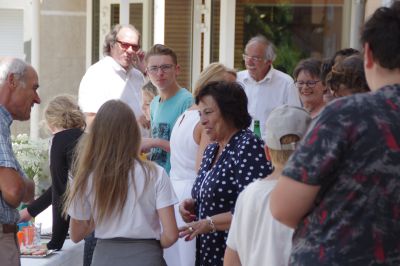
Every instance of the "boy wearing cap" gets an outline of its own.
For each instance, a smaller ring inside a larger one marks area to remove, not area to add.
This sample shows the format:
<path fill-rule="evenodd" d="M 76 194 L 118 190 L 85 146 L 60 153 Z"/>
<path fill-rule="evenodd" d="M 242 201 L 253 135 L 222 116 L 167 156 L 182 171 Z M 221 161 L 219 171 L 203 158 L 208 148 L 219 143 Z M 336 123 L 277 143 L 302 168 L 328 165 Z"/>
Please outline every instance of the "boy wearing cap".
<path fill-rule="evenodd" d="M 311 120 L 309 113 L 303 108 L 287 105 L 283 105 L 273 110 L 266 121 L 265 152 L 267 157 L 273 164 L 274 170 L 269 176 L 255 181 L 251 184 L 240 194 L 236 203 L 235 210 L 228 237 L 224 260 L 224 265 L 234 266 L 237 265 L 244 265 L 248 266 L 255 265 L 287 265 L 291 249 L 292 229 L 280 223 L 272 217 L 269 207 L 269 196 L 276 184 L 286 162 L 295 149 L 297 144 L 306 132 Z"/>

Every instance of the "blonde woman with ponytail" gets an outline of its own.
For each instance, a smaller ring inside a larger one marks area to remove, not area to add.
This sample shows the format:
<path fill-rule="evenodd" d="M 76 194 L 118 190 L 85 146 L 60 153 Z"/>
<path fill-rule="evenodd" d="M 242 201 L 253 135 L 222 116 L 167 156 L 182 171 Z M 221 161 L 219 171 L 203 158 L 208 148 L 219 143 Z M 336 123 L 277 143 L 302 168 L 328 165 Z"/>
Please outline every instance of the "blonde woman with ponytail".
<path fill-rule="evenodd" d="M 178 239 L 178 231 L 175 219 L 173 206 L 177 200 L 168 176 L 161 167 L 149 161 L 142 161 L 140 155 L 141 133 L 134 114 L 126 104 L 118 100 L 110 100 L 100 108 L 91 126 L 91 131 L 83 137 L 79 144 L 73 174 L 74 178 L 64 208 L 71 217 L 70 226 L 70 238 L 77 243 L 95 229 L 95 236 L 98 240 L 94 251 L 92 265 L 142 265 L 166 265 L 162 253 L 162 249 L 170 246 Z"/>
<path fill-rule="evenodd" d="M 56 97 L 50 101 L 44 112 L 45 121 L 52 134 L 50 150 L 50 169 L 52 184 L 45 193 L 29 205 L 27 208 L 20 211 L 20 221 L 28 221 L 39 214 L 49 206 L 52 205 L 52 239 L 45 245 L 49 249 L 53 249 L 58 250 L 62 248 L 68 232 L 69 224 L 69 217 L 62 217 L 62 197 L 65 191 L 68 178 L 68 173 L 70 168 L 75 146 L 83 132 L 85 125 L 85 119 L 75 100 L 72 96 L 64 95 Z"/>

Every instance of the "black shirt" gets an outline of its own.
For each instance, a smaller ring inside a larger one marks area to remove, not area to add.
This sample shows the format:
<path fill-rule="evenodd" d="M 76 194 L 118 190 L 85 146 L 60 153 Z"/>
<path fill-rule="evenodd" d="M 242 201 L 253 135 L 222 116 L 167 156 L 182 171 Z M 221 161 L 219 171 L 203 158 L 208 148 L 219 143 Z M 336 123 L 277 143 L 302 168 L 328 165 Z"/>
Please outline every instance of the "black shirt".
<path fill-rule="evenodd" d="M 53 218 L 52 225 L 52 237 L 50 241 L 47 245 L 47 249 L 61 249 L 68 233 L 69 223 L 69 216 L 66 220 L 62 215 L 62 209 L 63 195 L 66 189 L 68 178 L 68 174 L 72 161 L 75 147 L 83 131 L 78 128 L 73 128 L 64 130 L 55 134 L 53 138 L 50 150 L 50 170 L 52 181 L 52 185 L 48 188 L 46 192 L 27 207 L 29 214 L 34 217 L 40 213 L 52 204 L 52 214 Z"/>

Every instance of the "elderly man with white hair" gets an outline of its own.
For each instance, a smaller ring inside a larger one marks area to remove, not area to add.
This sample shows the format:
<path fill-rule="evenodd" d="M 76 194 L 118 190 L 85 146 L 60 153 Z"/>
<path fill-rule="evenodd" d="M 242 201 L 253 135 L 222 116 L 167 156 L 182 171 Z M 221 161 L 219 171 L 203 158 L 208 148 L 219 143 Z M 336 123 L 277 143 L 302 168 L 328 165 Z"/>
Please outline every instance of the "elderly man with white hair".
<path fill-rule="evenodd" d="M 263 137 L 265 137 L 265 123 L 271 111 L 277 107 L 286 104 L 294 106 L 301 106 L 297 89 L 295 88 L 293 79 L 288 75 L 274 68 L 272 64 L 276 57 L 274 46 L 268 39 L 261 35 L 257 35 L 249 40 L 245 48 L 245 52 L 242 57 L 245 63 L 246 69 L 237 73 L 237 81 L 243 84 L 248 100 L 248 110 L 254 121 L 257 120 L 260 122 L 260 126 Z"/>
<path fill-rule="evenodd" d="M 1 58 L 0 61 L 0 257 L 1 265 L 8 266 L 20 265 L 19 250 L 16 239 L 17 228 L 16 224 L 19 218 L 19 214 L 16 208 L 22 202 L 27 202 L 33 199 L 34 193 L 34 183 L 26 177 L 12 150 L 10 127 L 13 120 L 18 120 L 22 121 L 29 120 L 32 106 L 41 102 L 37 92 L 39 86 L 37 73 L 32 66 L 19 59 L 13 58 Z"/>

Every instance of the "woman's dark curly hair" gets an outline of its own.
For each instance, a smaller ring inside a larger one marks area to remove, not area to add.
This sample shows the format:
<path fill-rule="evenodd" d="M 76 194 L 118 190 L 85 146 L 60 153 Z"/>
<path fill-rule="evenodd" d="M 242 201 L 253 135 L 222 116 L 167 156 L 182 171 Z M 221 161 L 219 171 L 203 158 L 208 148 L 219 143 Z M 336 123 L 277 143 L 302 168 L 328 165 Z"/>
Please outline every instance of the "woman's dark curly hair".
<path fill-rule="evenodd" d="M 206 84 L 199 92 L 195 99 L 196 105 L 206 96 L 210 96 L 214 99 L 218 106 L 220 110 L 222 116 L 225 121 L 231 124 L 238 129 L 244 129 L 249 127 L 251 123 L 251 117 L 248 112 L 247 108 L 248 102 L 247 97 L 242 86 L 238 82 L 217 81 Z"/>

